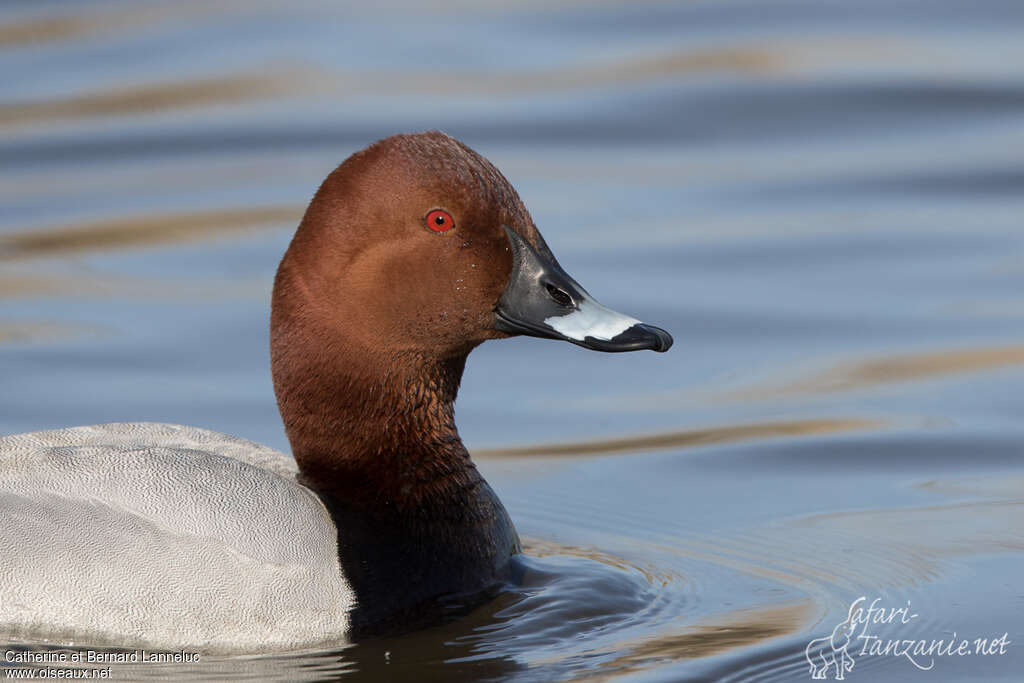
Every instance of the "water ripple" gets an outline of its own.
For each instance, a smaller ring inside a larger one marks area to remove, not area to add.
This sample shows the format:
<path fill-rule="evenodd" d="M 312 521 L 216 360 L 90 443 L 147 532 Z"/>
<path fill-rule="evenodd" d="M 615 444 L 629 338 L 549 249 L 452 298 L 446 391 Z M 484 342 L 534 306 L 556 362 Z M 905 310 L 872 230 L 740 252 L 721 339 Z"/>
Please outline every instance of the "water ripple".
<path fill-rule="evenodd" d="M 610 439 L 570 443 L 548 444 L 473 450 L 475 458 L 521 457 L 584 456 L 624 453 L 635 453 L 656 450 L 681 448 L 764 439 L 772 437 L 817 435 L 874 429 L 884 424 L 878 421 L 850 418 L 822 418 L 799 420 L 731 425 Z"/>
<path fill-rule="evenodd" d="M 295 224 L 301 215 L 301 208 L 296 206 L 271 206 L 251 208 L 233 208 L 191 213 L 123 218 L 77 225 L 32 229 L 22 232 L 0 233 L 0 260 L 24 259 L 86 251 L 131 248 L 205 239 L 221 235 Z"/>

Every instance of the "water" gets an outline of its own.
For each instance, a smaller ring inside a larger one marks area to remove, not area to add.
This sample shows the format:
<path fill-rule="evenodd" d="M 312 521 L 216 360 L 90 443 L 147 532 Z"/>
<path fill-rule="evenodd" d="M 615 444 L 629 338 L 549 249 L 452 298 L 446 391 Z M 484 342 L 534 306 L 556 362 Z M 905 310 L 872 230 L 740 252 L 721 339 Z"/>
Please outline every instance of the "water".
<path fill-rule="evenodd" d="M 204 659 L 198 664 L 115 665 L 113 677 L 320 678 L 551 681 L 811 680 L 805 646 L 832 631 L 860 595 L 894 608 L 910 602 L 916 619 L 877 627 L 895 639 L 1009 637 L 1005 654 L 937 657 L 926 673 L 903 657 L 858 655 L 847 680 L 1015 680 L 1024 663 L 1024 501 L 1023 428 L 1024 333 L 1024 6 L 1017 2 L 807 1 L 461 3 L 275 3 L 271 2 L 7 2 L 0 17 L 0 433 L 131 419 L 203 425 L 286 449 L 268 373 L 267 316 L 271 276 L 302 210 L 320 180 L 349 153 L 390 133 L 440 127 L 493 160 L 517 187 L 562 264 L 604 304 L 670 329 L 677 341 L 670 354 L 604 355 L 534 338 L 487 344 L 472 354 L 458 404 L 459 429 L 525 538 L 524 580 L 472 614 L 419 633 L 328 651 Z"/>

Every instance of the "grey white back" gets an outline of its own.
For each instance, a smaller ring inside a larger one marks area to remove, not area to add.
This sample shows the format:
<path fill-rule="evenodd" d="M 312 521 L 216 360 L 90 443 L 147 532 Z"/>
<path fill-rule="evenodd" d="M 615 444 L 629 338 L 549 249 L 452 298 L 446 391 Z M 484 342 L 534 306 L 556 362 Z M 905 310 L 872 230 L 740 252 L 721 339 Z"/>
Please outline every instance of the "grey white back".
<path fill-rule="evenodd" d="M 0 589 L 0 636 L 28 641 L 177 649 L 190 646 L 207 652 L 264 651 L 344 640 L 353 596 L 338 563 L 336 529 L 319 498 L 295 481 L 296 465 L 288 455 L 248 441 L 203 429 L 156 423 L 117 423 L 0 437 Z"/>

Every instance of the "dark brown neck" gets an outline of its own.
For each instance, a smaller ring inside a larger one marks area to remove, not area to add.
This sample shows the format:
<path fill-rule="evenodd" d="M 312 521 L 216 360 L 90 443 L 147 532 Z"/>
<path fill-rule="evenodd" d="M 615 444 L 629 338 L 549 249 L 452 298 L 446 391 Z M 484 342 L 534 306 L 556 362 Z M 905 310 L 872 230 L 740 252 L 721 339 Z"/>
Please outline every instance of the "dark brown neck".
<path fill-rule="evenodd" d="M 454 425 L 453 407 L 466 356 L 440 361 L 411 357 L 375 358 L 370 351 L 347 355 L 347 363 L 316 353 L 293 355 L 292 350 L 321 348 L 288 338 L 289 327 L 276 324 L 272 344 L 275 386 L 285 425 L 301 472 L 300 480 L 320 495 L 338 531 L 338 552 L 342 570 L 357 599 L 350 616 L 351 638 L 392 633 L 432 623 L 458 606 L 471 607 L 487 596 L 511 571 L 510 559 L 520 550 L 518 537 L 504 507 L 473 465 Z M 289 331 L 312 334 L 310 325 Z"/>
<path fill-rule="evenodd" d="M 431 500 L 449 504 L 479 484 L 480 477 L 460 439 L 454 423 L 453 407 L 466 356 L 443 360 L 427 359 L 408 353 L 383 358 L 369 350 L 349 347 L 347 357 L 334 359 L 319 355 L 279 358 L 275 352 L 275 383 L 286 429 L 306 485 L 338 501 L 360 505 L 368 511 L 375 508 L 410 511 Z M 294 345 L 309 350 L 310 344 Z"/>

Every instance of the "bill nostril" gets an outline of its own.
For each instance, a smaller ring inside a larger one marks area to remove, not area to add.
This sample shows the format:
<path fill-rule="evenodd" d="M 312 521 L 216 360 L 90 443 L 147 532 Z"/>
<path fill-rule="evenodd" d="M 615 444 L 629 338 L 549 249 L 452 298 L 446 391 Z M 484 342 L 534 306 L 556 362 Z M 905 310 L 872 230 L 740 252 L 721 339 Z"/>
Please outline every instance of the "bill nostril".
<path fill-rule="evenodd" d="M 572 307 L 574 304 L 572 297 L 565 291 L 551 284 L 545 284 L 546 290 L 551 299 L 561 306 L 566 307 Z"/>

